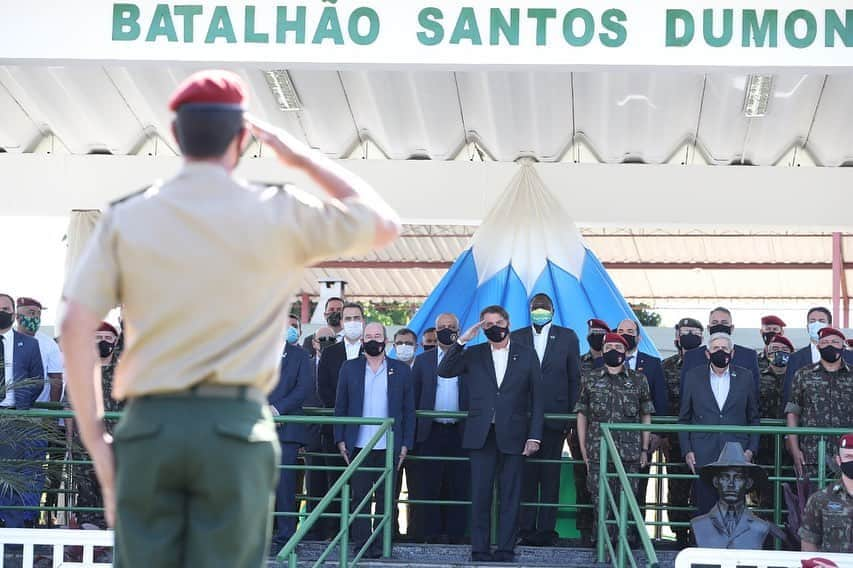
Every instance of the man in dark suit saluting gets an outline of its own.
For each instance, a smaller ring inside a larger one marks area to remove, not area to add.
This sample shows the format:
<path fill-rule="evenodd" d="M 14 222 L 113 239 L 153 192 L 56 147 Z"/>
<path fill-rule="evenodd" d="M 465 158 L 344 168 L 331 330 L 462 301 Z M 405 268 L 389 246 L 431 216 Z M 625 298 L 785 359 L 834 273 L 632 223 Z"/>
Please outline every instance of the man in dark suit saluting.
<path fill-rule="evenodd" d="M 723 425 L 758 426 L 760 421 L 757 398 L 750 371 L 732 364 L 733 343 L 730 334 L 714 333 L 709 339 L 706 357 L 710 365 L 692 367 L 683 383 L 679 420 L 679 424 L 696 425 Z M 758 450 L 759 436 L 755 434 L 706 432 L 701 433 L 679 432 L 681 450 L 686 463 L 693 473 L 700 468 L 715 461 L 727 442 L 738 442 L 745 449 L 745 460 L 751 461 Z M 694 500 L 700 516 L 711 510 L 717 500 L 716 490 L 708 483 L 699 478 L 694 484 Z"/>
<path fill-rule="evenodd" d="M 511 342 L 509 335 L 509 315 L 503 307 L 494 305 L 482 310 L 479 322 L 466 331 L 448 351 L 439 366 L 438 375 L 444 377 L 458 376 L 469 401 L 469 408 L 462 440 L 463 448 L 470 450 L 472 493 L 471 559 L 475 562 L 513 562 L 517 532 L 524 457 L 534 455 L 539 449 L 543 431 L 544 411 L 540 367 L 535 351 L 517 342 Z M 490 551 L 490 514 L 495 476 L 499 481 L 500 506 L 497 549 L 494 555 Z M 475 337 L 481 327 L 489 342 L 466 349 L 464 345 Z"/>
<path fill-rule="evenodd" d="M 580 359 L 578 338 L 573 330 L 552 324 L 554 309 L 552 300 L 548 295 L 539 293 L 530 300 L 532 326 L 513 331 L 510 339 L 535 350 L 540 362 L 545 414 L 569 414 L 577 401 L 580 372 Z M 533 463 L 527 460 L 524 467 L 522 501 L 555 504 L 559 501 L 560 463 Z M 522 507 L 520 527 L 521 543 L 537 546 L 553 546 L 558 536 L 555 530 L 557 511 L 556 507 Z M 540 459 L 557 460 L 561 458 L 568 427 L 568 421 L 546 421 L 540 450 L 535 457 Z"/>

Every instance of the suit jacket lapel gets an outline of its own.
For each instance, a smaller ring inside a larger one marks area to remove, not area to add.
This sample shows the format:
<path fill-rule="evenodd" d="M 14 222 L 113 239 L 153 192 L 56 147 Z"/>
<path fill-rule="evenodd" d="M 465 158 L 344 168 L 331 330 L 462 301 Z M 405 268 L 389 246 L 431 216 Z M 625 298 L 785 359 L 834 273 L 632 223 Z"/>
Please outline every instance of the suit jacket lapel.
<path fill-rule="evenodd" d="M 730 380 L 729 391 L 726 399 L 724 405 L 723 409 L 721 409 L 721 412 L 725 413 L 730 406 L 736 400 L 733 396 L 733 391 L 738 387 L 737 375 L 734 370 L 730 370 Z"/>
<path fill-rule="evenodd" d="M 548 337 L 546 341 L 546 345 L 542 360 L 539 365 L 544 368 L 545 364 L 549 359 L 552 353 L 553 346 L 558 336 L 559 329 L 552 324 L 548 331 Z"/>
<path fill-rule="evenodd" d="M 482 350 L 484 362 L 486 368 L 490 373 L 494 386 L 497 387 L 498 385 L 496 375 L 496 370 L 494 365 L 494 361 L 492 355 L 492 351 L 491 344 L 487 342 L 484 349 Z"/>
<path fill-rule="evenodd" d="M 358 413 L 357 416 L 363 416 L 364 400 L 365 374 L 367 362 L 365 358 L 359 358 L 358 360 L 359 364 L 354 368 L 357 375 L 354 379 L 353 386 L 354 401 L 353 410 Z"/>
<path fill-rule="evenodd" d="M 701 381 L 705 388 L 703 389 L 707 391 L 706 395 L 711 398 L 710 399 L 713 403 L 714 407 L 717 408 L 718 412 L 723 411 L 719 407 L 710 380 L 710 367 L 704 367 L 706 371 L 705 380 Z"/>
<path fill-rule="evenodd" d="M 514 363 L 518 358 L 517 345 L 510 341 L 509 350 L 507 357 L 507 365 L 505 374 L 500 386 L 500 390 L 503 390 L 505 386 L 509 383 L 514 376 L 514 370 L 515 366 Z"/>

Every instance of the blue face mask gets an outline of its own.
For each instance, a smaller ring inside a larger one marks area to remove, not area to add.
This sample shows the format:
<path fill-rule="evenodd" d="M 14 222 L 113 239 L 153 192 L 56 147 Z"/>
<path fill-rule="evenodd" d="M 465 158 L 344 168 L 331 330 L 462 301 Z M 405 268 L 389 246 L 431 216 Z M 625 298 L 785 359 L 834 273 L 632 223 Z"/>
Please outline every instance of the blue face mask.
<path fill-rule="evenodd" d="M 296 327 L 290 326 L 287 331 L 286 338 L 287 343 L 294 344 L 298 341 L 299 337 L 299 332 Z"/>
<path fill-rule="evenodd" d="M 828 326 L 826 323 L 820 321 L 816 321 L 808 324 L 808 330 L 810 338 L 816 343 L 819 339 L 818 333 L 822 329 Z"/>

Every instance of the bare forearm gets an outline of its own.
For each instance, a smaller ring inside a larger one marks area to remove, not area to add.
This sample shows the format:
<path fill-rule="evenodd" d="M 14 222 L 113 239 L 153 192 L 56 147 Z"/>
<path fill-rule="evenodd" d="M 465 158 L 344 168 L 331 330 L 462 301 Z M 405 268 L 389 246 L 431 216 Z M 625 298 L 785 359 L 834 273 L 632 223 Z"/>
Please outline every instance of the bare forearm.
<path fill-rule="evenodd" d="M 581 413 L 577 413 L 577 431 L 579 443 L 579 447 L 581 451 L 581 455 L 584 461 L 588 460 L 587 459 L 586 436 L 587 427 L 587 423 L 586 416 Z"/>
<path fill-rule="evenodd" d="M 56 373 L 49 374 L 50 388 L 50 400 L 54 402 L 58 402 L 61 400 L 62 390 L 62 374 Z"/>
<path fill-rule="evenodd" d="M 642 449 L 646 449 L 650 447 L 650 432 L 646 431 L 643 431 L 641 436 L 642 442 Z M 651 415 L 647 414 L 641 415 L 641 422 L 644 424 L 651 424 Z"/>
<path fill-rule="evenodd" d="M 798 427 L 798 415 L 791 413 L 787 413 L 786 417 L 787 427 Z M 792 450 L 799 450 L 798 438 L 798 434 L 788 434 L 788 441 L 789 445 Z"/>

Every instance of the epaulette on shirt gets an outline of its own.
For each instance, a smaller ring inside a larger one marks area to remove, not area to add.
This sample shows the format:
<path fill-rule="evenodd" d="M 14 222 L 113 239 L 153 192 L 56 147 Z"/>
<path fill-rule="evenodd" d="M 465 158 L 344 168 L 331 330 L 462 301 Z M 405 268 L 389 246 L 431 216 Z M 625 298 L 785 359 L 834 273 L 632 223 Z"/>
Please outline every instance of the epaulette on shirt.
<path fill-rule="evenodd" d="M 143 187 L 143 188 L 121 197 L 109 203 L 110 207 L 114 207 L 125 202 L 137 197 L 141 196 L 150 189 L 153 185 L 147 185 Z"/>
<path fill-rule="evenodd" d="M 273 187 L 279 190 L 279 191 L 283 191 L 287 185 L 290 185 L 289 182 L 270 182 L 249 180 L 248 183 L 254 186 L 269 188 L 269 187 Z"/>

